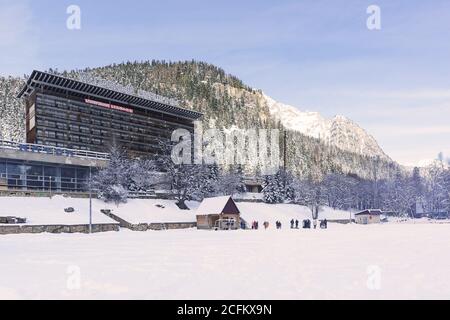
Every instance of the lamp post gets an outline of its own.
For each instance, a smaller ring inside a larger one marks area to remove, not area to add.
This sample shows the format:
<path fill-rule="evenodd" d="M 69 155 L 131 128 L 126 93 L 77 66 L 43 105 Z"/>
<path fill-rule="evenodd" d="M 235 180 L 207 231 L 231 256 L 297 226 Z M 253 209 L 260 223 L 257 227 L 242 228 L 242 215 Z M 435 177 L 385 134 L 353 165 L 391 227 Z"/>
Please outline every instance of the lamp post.
<path fill-rule="evenodd" d="M 89 170 L 89 234 L 93 233 L 92 232 L 92 180 L 91 182 L 92 174 L 92 168 L 90 165 Z"/>

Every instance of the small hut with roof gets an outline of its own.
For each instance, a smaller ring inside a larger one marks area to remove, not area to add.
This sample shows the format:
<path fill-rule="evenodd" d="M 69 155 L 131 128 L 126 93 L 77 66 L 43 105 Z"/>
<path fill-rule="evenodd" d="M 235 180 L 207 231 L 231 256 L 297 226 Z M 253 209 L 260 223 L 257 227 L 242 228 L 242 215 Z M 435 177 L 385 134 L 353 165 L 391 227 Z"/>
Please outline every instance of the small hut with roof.
<path fill-rule="evenodd" d="M 220 196 L 222 197 L 205 198 L 196 211 L 197 229 L 213 229 L 217 230 L 230 229 L 236 229 L 240 228 L 241 219 L 240 216 L 240 211 L 231 196 Z"/>

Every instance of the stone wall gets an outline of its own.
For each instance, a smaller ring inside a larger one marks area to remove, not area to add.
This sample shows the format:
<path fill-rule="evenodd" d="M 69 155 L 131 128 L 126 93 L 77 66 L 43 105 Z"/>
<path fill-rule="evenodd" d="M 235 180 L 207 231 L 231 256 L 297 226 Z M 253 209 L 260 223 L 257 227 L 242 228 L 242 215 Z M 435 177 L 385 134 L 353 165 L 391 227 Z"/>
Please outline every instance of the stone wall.
<path fill-rule="evenodd" d="M 13 234 L 47 233 L 85 233 L 89 233 L 89 225 L 82 224 L 84 225 L 10 225 L 12 226 L 4 225 L 0 225 L 0 235 Z M 119 231 L 120 229 L 118 224 L 92 224 L 92 231 L 93 233 L 113 231 Z"/>
<path fill-rule="evenodd" d="M 350 223 L 350 220 L 348 219 L 336 219 L 328 220 L 327 218 L 327 222 L 330 223 L 335 223 L 346 224 Z M 352 218 L 351 223 L 355 223 L 355 220 L 353 219 Z"/>

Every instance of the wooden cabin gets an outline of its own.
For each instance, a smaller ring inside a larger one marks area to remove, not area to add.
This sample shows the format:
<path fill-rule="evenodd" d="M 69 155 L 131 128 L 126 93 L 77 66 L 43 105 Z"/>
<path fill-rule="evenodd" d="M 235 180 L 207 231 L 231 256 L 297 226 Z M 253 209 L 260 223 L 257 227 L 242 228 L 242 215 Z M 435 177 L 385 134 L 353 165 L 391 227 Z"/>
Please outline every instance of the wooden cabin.
<path fill-rule="evenodd" d="M 199 229 L 207 229 L 224 230 L 239 229 L 241 221 L 240 216 L 240 211 L 231 196 L 220 196 L 222 197 L 205 198 L 198 208 L 196 213 L 197 227 Z"/>
<path fill-rule="evenodd" d="M 355 214 L 355 222 L 358 224 L 369 224 L 380 223 L 381 221 L 381 217 L 382 211 L 378 209 L 368 209 L 366 210 L 365 210 Z"/>

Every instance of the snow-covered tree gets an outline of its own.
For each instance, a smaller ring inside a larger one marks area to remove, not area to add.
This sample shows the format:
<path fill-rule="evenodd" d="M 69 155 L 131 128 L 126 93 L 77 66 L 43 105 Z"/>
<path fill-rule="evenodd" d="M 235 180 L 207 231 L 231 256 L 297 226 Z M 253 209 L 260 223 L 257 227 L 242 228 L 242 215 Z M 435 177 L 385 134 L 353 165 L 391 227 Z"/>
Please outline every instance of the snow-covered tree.
<path fill-rule="evenodd" d="M 159 145 L 161 149 L 161 153 L 157 156 L 156 161 L 159 170 L 165 173 L 166 179 L 169 186 L 172 197 L 176 200 L 176 204 L 180 209 L 187 210 L 189 209 L 185 202 L 191 200 L 200 200 L 204 197 L 205 170 L 204 165 L 190 164 L 177 164 L 172 161 L 171 153 L 173 144 L 168 142 L 160 141 Z"/>
<path fill-rule="evenodd" d="M 435 161 L 428 169 L 428 174 L 426 186 L 426 200 L 429 212 L 437 212 L 444 211 L 447 206 L 448 192 L 448 188 L 446 176 L 448 171 L 441 157 L 441 160 Z"/>
<path fill-rule="evenodd" d="M 323 182 L 324 186 L 325 194 L 327 201 L 327 205 L 332 208 L 337 209 L 349 210 L 355 203 L 356 195 L 355 189 L 357 184 L 357 180 L 355 178 L 345 175 L 334 173 L 326 176 Z"/>
<path fill-rule="evenodd" d="M 116 146 L 110 147 L 110 160 L 108 166 L 100 170 L 93 176 L 92 187 L 98 191 L 99 198 L 103 199 L 106 202 L 124 203 L 127 201 L 128 193 L 128 188 L 130 173 L 129 161 L 127 159 L 123 150 Z"/>
<path fill-rule="evenodd" d="M 264 202 L 273 204 L 276 203 L 282 203 L 285 199 L 285 187 L 283 179 L 283 175 L 280 170 L 275 174 L 266 176 L 263 188 L 263 198 Z"/>
<path fill-rule="evenodd" d="M 147 191 L 157 183 L 162 181 L 161 180 L 157 171 L 157 166 L 154 160 L 147 159 L 135 159 L 131 160 L 128 160 L 128 174 L 127 189 L 134 192 L 143 191 Z"/>
<path fill-rule="evenodd" d="M 225 195 L 230 195 L 232 196 L 236 194 L 245 192 L 245 185 L 242 180 L 243 178 L 243 174 L 241 168 L 238 166 L 237 168 L 233 168 L 227 172 L 222 170 L 219 176 L 218 185 L 218 189 L 220 194 Z"/>
<path fill-rule="evenodd" d="M 205 165 L 201 166 L 201 171 L 199 176 L 200 192 L 202 198 L 207 197 L 211 197 L 217 195 L 221 193 L 219 180 L 220 178 L 220 169 L 218 165 L 214 164 L 212 165 Z"/>
<path fill-rule="evenodd" d="M 327 199 L 325 195 L 325 191 L 324 186 L 322 181 L 310 179 L 296 179 L 292 182 L 291 186 L 294 192 L 294 202 L 298 204 L 308 206 L 310 210 L 312 215 L 312 219 L 317 219 L 322 206 L 327 205 Z"/>

